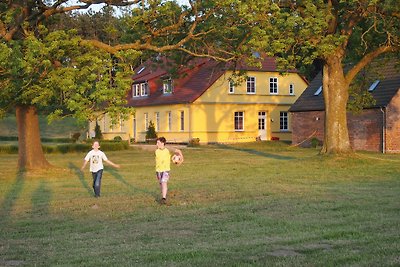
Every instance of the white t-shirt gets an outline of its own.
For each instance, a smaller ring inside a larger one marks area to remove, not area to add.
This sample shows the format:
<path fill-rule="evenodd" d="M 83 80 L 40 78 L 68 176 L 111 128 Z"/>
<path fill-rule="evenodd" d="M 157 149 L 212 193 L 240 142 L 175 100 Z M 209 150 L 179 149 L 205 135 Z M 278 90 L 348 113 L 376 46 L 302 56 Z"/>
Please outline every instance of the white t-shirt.
<path fill-rule="evenodd" d="M 90 161 L 90 172 L 96 172 L 104 168 L 103 164 L 103 160 L 106 161 L 108 160 L 105 154 L 105 153 L 100 150 L 94 151 L 96 150 L 90 150 L 84 159 L 86 161 Z"/>

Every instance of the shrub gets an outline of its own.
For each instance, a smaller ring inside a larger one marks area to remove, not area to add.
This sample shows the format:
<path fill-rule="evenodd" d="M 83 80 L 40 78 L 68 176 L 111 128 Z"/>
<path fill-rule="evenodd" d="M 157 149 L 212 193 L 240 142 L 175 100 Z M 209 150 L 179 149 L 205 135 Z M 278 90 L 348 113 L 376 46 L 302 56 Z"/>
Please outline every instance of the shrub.
<path fill-rule="evenodd" d="M 18 145 L 0 145 L 0 153 L 10 154 L 14 154 L 18 153 Z"/>
<path fill-rule="evenodd" d="M 192 147 L 196 147 L 200 145 L 200 139 L 198 138 L 193 138 L 189 140 L 188 146 Z"/>
<path fill-rule="evenodd" d="M 0 136 L 0 141 L 18 141 L 18 137 L 16 136 Z"/>
<path fill-rule="evenodd" d="M 157 138 L 157 132 L 156 134 L 154 123 L 150 120 L 148 128 L 146 132 L 146 142 L 156 140 Z"/>
<path fill-rule="evenodd" d="M 48 138 L 45 137 L 41 138 L 41 141 L 47 143 L 72 143 L 74 142 L 72 138 Z"/>
<path fill-rule="evenodd" d="M 122 137 L 120 136 L 116 136 L 112 139 L 115 141 L 122 141 Z"/>
<path fill-rule="evenodd" d="M 310 142 L 311 146 L 311 147 L 316 148 L 318 146 L 322 145 L 322 142 L 318 139 L 315 137 L 313 137 Z"/>
<path fill-rule="evenodd" d="M 96 120 L 95 133 L 95 139 L 101 140 L 102 138 L 103 140 L 103 136 L 99 125 L 97 121 Z"/>
<path fill-rule="evenodd" d="M 74 133 L 72 135 L 72 139 L 74 143 L 78 141 L 78 140 L 81 135 L 79 132 Z"/>

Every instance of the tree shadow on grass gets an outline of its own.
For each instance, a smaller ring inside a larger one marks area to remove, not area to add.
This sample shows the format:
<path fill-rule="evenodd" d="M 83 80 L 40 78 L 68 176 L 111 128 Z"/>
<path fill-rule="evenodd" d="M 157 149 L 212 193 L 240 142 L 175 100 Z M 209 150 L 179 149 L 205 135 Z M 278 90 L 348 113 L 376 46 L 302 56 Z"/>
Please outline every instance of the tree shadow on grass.
<path fill-rule="evenodd" d="M 33 204 L 32 210 L 32 214 L 36 216 L 41 215 L 48 215 L 49 213 L 49 206 L 51 199 L 52 193 L 50 189 L 46 185 L 45 181 L 41 181 L 40 185 L 39 186 L 34 192 L 32 196 L 32 206 Z"/>
<path fill-rule="evenodd" d="M 112 175 L 119 181 L 125 185 L 133 192 L 139 192 L 144 193 L 155 197 L 159 196 L 157 194 L 148 190 L 136 187 L 131 184 L 121 175 L 115 170 L 113 169 L 108 169 L 107 171 Z"/>
<path fill-rule="evenodd" d="M 25 179 L 25 173 L 23 172 L 18 172 L 14 183 L 9 191 L 5 197 L 0 207 L 0 222 L 1 224 L 6 222 L 10 219 L 11 212 L 15 203 L 19 197 L 22 191 L 24 185 Z"/>
<path fill-rule="evenodd" d="M 93 190 L 92 189 L 87 182 L 84 177 L 84 175 L 80 168 L 78 167 L 74 164 L 70 162 L 68 165 L 68 168 L 72 171 L 70 172 L 74 172 L 83 186 L 83 187 L 87 189 L 88 193 L 91 195 L 93 194 Z"/>
<path fill-rule="evenodd" d="M 244 148 L 238 148 L 231 146 L 223 144 L 217 144 L 218 147 L 224 149 L 230 150 L 234 150 L 251 154 L 264 157 L 281 160 L 290 160 L 295 159 L 294 157 L 278 155 L 276 154 L 268 153 L 252 149 Z"/>

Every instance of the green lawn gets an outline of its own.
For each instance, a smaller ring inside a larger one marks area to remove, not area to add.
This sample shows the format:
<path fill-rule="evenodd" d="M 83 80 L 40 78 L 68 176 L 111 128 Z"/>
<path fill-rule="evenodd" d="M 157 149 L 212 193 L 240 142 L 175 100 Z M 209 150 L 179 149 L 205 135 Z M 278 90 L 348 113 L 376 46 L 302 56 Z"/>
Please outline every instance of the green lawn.
<path fill-rule="evenodd" d="M 371 153 L 358 153 L 350 157 L 322 157 L 317 155 L 317 150 L 293 148 L 279 143 L 256 143 L 241 145 L 210 146 L 183 149 L 185 161 L 181 167 L 173 166 L 169 189 L 169 206 L 160 206 L 157 202 L 159 190 L 154 173 L 153 151 L 136 149 L 120 152 L 106 152 L 110 160 L 123 166 L 117 171 L 107 166 L 103 178 L 101 198 L 95 199 L 92 194 L 90 173 L 86 170 L 83 174 L 80 169 L 84 154 L 47 154 L 48 160 L 59 169 L 18 175 L 15 168 L 18 155 L 0 155 L 0 266 L 400 266 L 400 155 L 386 155 Z"/>

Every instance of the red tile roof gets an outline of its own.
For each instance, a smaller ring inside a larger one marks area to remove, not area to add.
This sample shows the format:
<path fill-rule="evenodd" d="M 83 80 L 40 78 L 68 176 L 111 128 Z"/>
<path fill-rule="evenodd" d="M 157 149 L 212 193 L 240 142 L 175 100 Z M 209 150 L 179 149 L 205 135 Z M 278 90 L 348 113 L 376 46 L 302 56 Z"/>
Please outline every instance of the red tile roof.
<path fill-rule="evenodd" d="M 231 63 L 226 63 L 218 62 L 214 60 L 206 58 L 197 58 L 188 63 L 188 65 L 180 69 L 178 78 L 173 79 L 173 94 L 163 94 L 163 85 L 162 80 L 169 75 L 167 70 L 168 66 L 168 62 L 164 59 L 158 64 L 153 61 L 147 61 L 138 67 L 135 71 L 137 74 L 132 77 L 134 84 L 148 82 L 149 88 L 149 96 L 136 97 L 132 98 L 132 89 L 128 95 L 128 106 L 138 107 L 142 106 L 163 105 L 190 103 L 194 102 L 198 98 L 220 77 L 229 69 L 259 71 L 265 71 L 276 72 L 277 70 L 275 59 L 267 56 L 262 62 L 262 68 L 243 65 L 242 63 L 235 66 Z M 139 74 L 138 72 L 144 67 L 144 68 Z"/>

